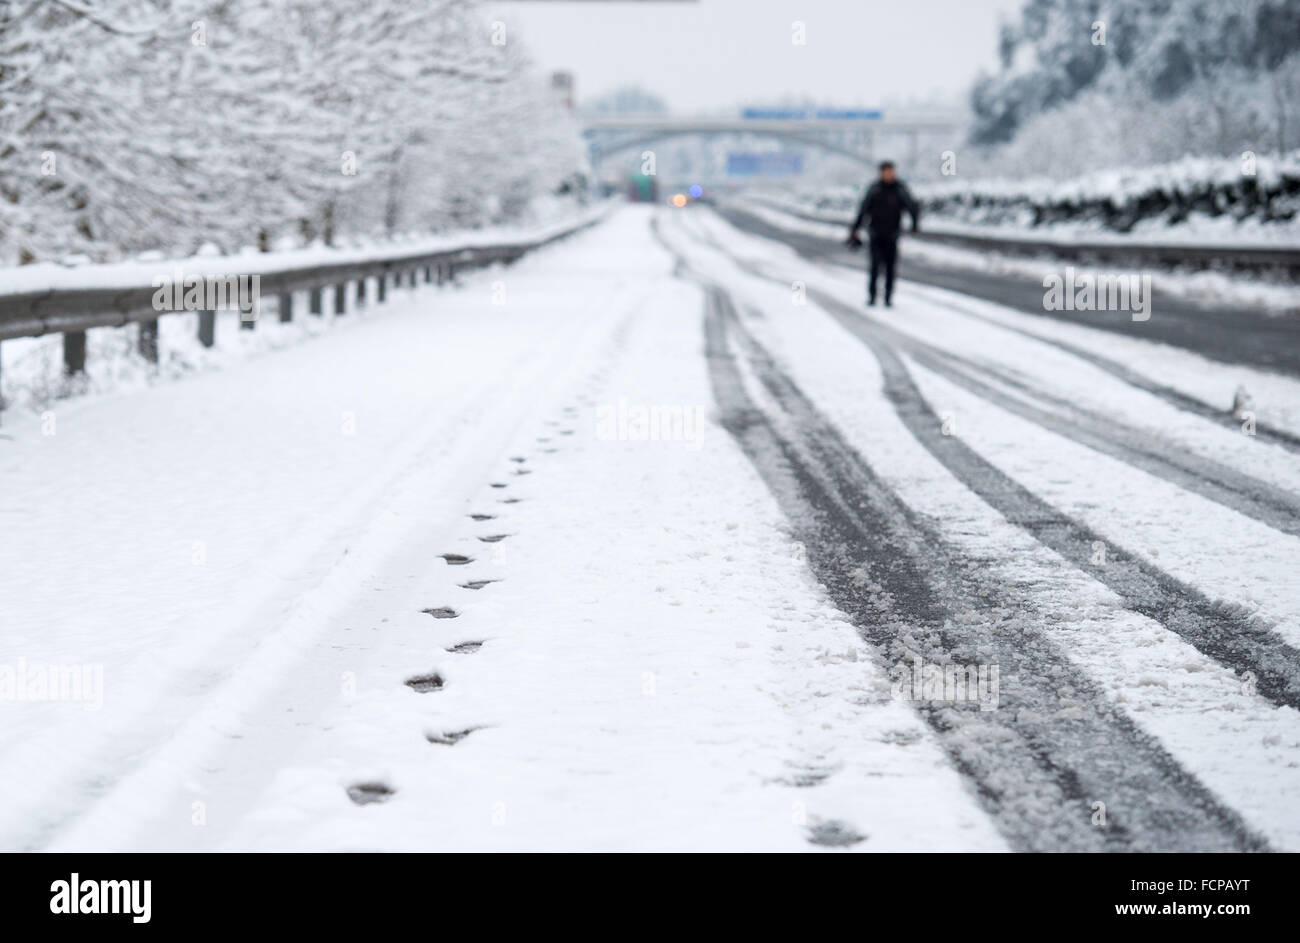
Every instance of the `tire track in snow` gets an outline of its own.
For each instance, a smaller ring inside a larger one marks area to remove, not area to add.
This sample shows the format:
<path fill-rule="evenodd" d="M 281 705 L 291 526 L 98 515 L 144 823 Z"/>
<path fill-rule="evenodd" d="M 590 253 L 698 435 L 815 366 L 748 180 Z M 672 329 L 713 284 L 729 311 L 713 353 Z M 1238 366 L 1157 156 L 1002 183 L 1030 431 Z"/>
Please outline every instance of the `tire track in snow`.
<path fill-rule="evenodd" d="M 760 382 L 784 410 L 789 423 L 772 435 L 798 437 L 781 443 L 782 458 L 803 485 L 798 496 L 786 489 L 787 509 L 795 520 L 806 520 L 810 508 L 822 520 L 806 539 L 813 566 L 836 600 L 893 665 L 920 654 L 926 663 L 997 664 L 1007 673 L 1007 700 L 994 712 L 928 706 L 921 710 L 964 772 L 974 778 L 999 820 L 1011 839 L 1024 848 L 1098 847 L 1149 850 L 1160 848 L 1248 850 L 1263 844 L 1156 744 L 1085 681 L 1062 687 L 1056 674 L 1069 660 L 1057 646 L 1031 635 L 1013 613 L 1025 609 L 980 580 L 978 566 L 952 555 L 921 519 L 890 492 L 745 331 L 720 295 L 714 300 L 730 332 L 739 340 Z M 1091 822 L 1091 801 L 1102 796 L 1122 811 L 1100 837 Z M 751 404 L 740 406 L 741 428 L 752 437 L 754 422 Z M 717 373 L 718 331 L 710 339 L 711 368 Z M 979 622 L 995 625 L 988 637 L 980 638 Z M 772 451 L 761 447 L 750 452 L 758 460 Z M 803 508 L 801 494 L 813 495 Z"/>
<path fill-rule="evenodd" d="M 1284 489 L 1212 459 L 1183 451 L 1180 447 L 1167 443 L 1163 450 L 1152 447 L 1150 433 L 1067 400 L 986 364 L 979 363 L 927 342 L 873 318 L 870 328 L 927 368 L 981 398 L 1039 426 L 1290 535 L 1300 537 L 1300 499 Z M 695 230 L 694 236 L 732 259 L 741 269 L 761 278 L 778 281 L 753 264 L 734 255 L 709 234 Z M 1056 407 L 1056 412 L 1009 394 L 980 378 L 980 373 L 1027 393 L 1033 399 L 1049 401 Z M 854 322 L 863 320 L 859 311 L 853 314 Z M 1031 332 L 1018 332 L 1038 340 Z"/>
<path fill-rule="evenodd" d="M 1241 424 L 1230 411 L 1220 410 L 1195 397 L 1143 375 L 1124 364 L 1063 339 L 1046 336 L 1030 330 L 1010 325 L 945 296 L 959 293 L 950 288 L 915 282 L 927 303 L 950 310 L 995 327 L 1057 348 L 1089 363 L 1127 384 L 1157 397 L 1179 409 L 1237 431 Z M 848 270 L 863 275 L 863 266 L 836 258 L 831 252 L 840 246 L 831 240 L 782 229 L 742 210 L 725 208 L 718 211 L 721 218 L 745 232 L 786 246 L 814 264 Z M 1300 454 L 1300 436 L 1279 428 L 1256 421 L 1254 439 L 1276 445 L 1296 454 Z M 1190 350 L 1204 357 L 1204 351 Z"/>
<path fill-rule="evenodd" d="M 1058 673 L 1070 663 L 1059 648 L 1026 628 L 1021 606 L 1000 587 L 987 585 L 980 564 L 952 553 L 933 531 L 893 493 L 781 371 L 740 322 L 725 292 L 701 278 L 707 288 L 706 355 L 723 422 L 767 483 L 808 548 L 809 564 L 837 603 L 879 652 L 887 667 L 920 656 L 928 663 L 997 664 L 1008 676 L 1007 695 L 993 712 L 969 703 L 921 704 L 918 709 L 960 770 L 971 779 L 982 803 L 1014 846 L 1027 850 L 1265 850 L 1267 845 L 1199 783 L 1076 671 L 1065 684 Z M 747 367 L 779 409 L 771 416 L 748 393 L 741 367 L 731 349 L 733 339 L 744 350 Z M 1092 801 L 1102 798 L 1111 817 L 1106 829 L 1091 825 Z"/>
<path fill-rule="evenodd" d="M 1290 535 L 1300 537 L 1300 500 L 1285 490 L 1215 460 L 1179 450 L 1177 446 L 1167 443 L 1164 450 L 1153 447 L 1149 433 L 1088 409 L 1003 373 L 923 342 L 890 327 L 873 322 L 872 327 L 922 365 L 981 398 L 1034 424 L 1130 465 Z M 1058 411 L 1047 410 L 995 387 L 979 377 L 978 372 L 990 374 L 1034 398 L 1051 402 Z"/>
<path fill-rule="evenodd" d="M 1255 676 L 1259 693 L 1277 704 L 1300 709 L 1300 654 L 1256 619 L 1210 599 L 1195 588 L 1135 556 L 1059 510 L 1011 478 L 955 436 L 943 435 L 940 421 L 895 353 L 852 308 L 811 287 L 808 294 L 868 346 L 881 364 L 889 400 L 918 441 L 968 487 L 1017 526 L 1114 591 L 1129 609 L 1152 619 L 1186 639 L 1201 652 L 1243 675 L 1248 671 Z M 1105 564 L 1093 562 L 1094 546 L 1099 543 L 1108 547 Z"/>
<path fill-rule="evenodd" d="M 1150 378 L 1119 362 L 1062 339 L 1047 337 L 1026 329 L 1014 327 L 953 301 L 935 296 L 937 292 L 925 286 L 925 303 L 941 307 L 1004 330 L 1064 351 L 1115 377 L 1126 384 L 1156 397 L 1180 410 L 1214 422 L 1234 431 L 1239 431 L 1241 423 L 1231 412 L 1218 409 L 1188 394 Z M 1257 421 L 1253 438 L 1258 441 L 1273 444 L 1293 453 L 1300 454 L 1300 437 Z"/>
<path fill-rule="evenodd" d="M 1251 674 L 1259 694 L 1274 703 L 1300 709 L 1300 654 L 1258 619 L 1211 600 L 1195 588 L 1131 554 L 1059 510 L 1011 478 L 956 437 L 943 434 L 940 419 L 929 406 L 895 350 L 885 340 L 896 331 L 862 317 L 857 309 L 810 285 L 806 295 L 867 346 L 880 362 L 887 397 L 916 439 L 958 479 L 1011 522 L 1116 593 L 1129 610 L 1144 615 L 1184 638 L 1202 653 L 1242 675 Z M 713 246 L 747 273 L 785 285 L 783 280 L 767 274 L 715 242 Z M 1093 563 L 1096 544 L 1107 546 L 1106 563 Z"/>
<path fill-rule="evenodd" d="M 896 353 L 881 338 L 893 334 L 897 342 L 914 343 L 913 339 L 876 322 L 867 320 L 853 307 L 810 285 L 806 294 L 867 345 L 880 362 L 888 396 L 913 435 L 962 482 L 1012 522 L 1116 592 L 1131 611 L 1147 616 L 1182 636 L 1203 653 L 1240 673 L 1253 673 L 1259 693 L 1275 703 L 1300 708 L 1300 655 L 1256 619 L 1206 598 L 1202 593 L 1107 541 L 1080 522 L 1073 520 L 1010 478 L 955 437 L 942 435 L 940 420 L 930 408 Z M 753 276 L 785 285 L 782 279 L 769 275 L 706 236 L 700 236 Z M 1108 547 L 1107 564 L 1093 564 L 1093 547 L 1098 542 Z"/>
<path fill-rule="evenodd" d="M 1225 310 L 1165 293 L 1159 300 L 1164 316 L 1135 325 L 1124 313 L 1107 311 L 1045 311 L 1041 304 L 1043 290 L 1038 277 L 999 273 L 931 261 L 923 256 L 906 262 L 904 270 L 911 281 L 975 298 L 1019 312 L 1131 338 L 1137 326 L 1139 337 L 1152 343 L 1176 347 L 1221 364 L 1261 368 L 1292 377 L 1300 375 L 1300 361 L 1296 357 L 1297 325 L 1287 318 L 1251 310 L 1233 310 L 1234 329 L 1228 331 Z M 846 255 L 839 239 L 778 225 L 748 209 L 732 204 L 716 207 L 719 215 L 753 234 L 786 244 L 808 258 L 825 257 L 832 253 Z M 845 266 L 862 273 L 862 266 L 844 262 Z M 1041 258 L 1042 266 L 1053 266 L 1051 258 Z M 1054 268 L 1059 269 L 1068 263 L 1057 261 Z"/>

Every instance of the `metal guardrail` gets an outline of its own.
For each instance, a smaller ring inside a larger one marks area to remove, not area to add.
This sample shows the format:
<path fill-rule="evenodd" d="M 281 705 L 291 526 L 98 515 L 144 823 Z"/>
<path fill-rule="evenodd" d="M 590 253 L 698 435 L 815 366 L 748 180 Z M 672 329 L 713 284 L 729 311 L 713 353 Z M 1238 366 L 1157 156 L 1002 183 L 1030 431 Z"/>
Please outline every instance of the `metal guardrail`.
<path fill-rule="evenodd" d="M 532 241 L 389 256 L 363 261 L 354 260 L 294 267 L 239 270 L 240 257 L 231 257 L 231 267 L 221 277 L 259 276 L 261 296 L 278 296 L 278 321 L 290 322 L 294 314 L 294 293 L 308 292 L 310 314 L 323 315 L 322 291 L 335 290 L 335 314 L 346 314 L 347 284 L 357 283 L 356 304 L 367 304 L 367 281 L 376 280 L 375 303 L 385 302 L 390 286 L 445 283 L 459 271 L 512 262 L 528 252 L 563 239 L 596 224 L 598 218 L 579 223 L 545 238 Z M 155 363 L 158 359 L 158 317 L 173 314 L 199 313 L 198 338 L 204 346 L 214 346 L 216 311 L 177 311 L 156 309 L 153 300 L 158 289 L 152 285 L 135 285 L 123 288 L 76 288 L 0 294 L 0 340 L 59 333 L 63 335 L 64 368 L 69 374 L 85 371 L 86 330 L 102 327 L 123 327 L 136 322 L 140 329 L 137 348 L 142 356 Z M 255 329 L 258 320 L 241 317 L 241 329 Z M 176 265 L 171 261 L 159 265 Z"/>
<path fill-rule="evenodd" d="M 1263 247 L 1226 247 L 1167 244 L 1129 244 L 1109 242 L 1066 242 L 987 235 L 926 231 L 908 236 L 921 241 L 986 252 L 1001 252 L 1011 255 L 1035 257 L 1049 256 L 1063 261 L 1132 267 L 1185 267 L 1195 269 L 1213 269 L 1251 274 L 1278 273 L 1293 282 L 1300 282 L 1300 250 Z M 762 201 L 758 205 L 804 220 L 847 228 L 853 216 L 835 217 L 799 210 L 779 204 Z"/>

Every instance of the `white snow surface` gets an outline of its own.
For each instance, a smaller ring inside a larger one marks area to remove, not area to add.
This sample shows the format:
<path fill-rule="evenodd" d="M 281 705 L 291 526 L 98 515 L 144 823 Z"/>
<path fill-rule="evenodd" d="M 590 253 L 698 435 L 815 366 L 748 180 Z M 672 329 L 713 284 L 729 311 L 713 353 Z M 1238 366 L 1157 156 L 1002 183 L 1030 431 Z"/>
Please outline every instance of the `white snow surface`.
<path fill-rule="evenodd" d="M 840 850 L 1005 850 L 1007 844 L 926 723 L 892 693 L 886 669 L 814 579 L 774 498 L 718 419 L 704 354 L 703 295 L 651 233 L 656 218 L 666 241 L 731 295 L 756 338 L 896 496 L 1026 603 L 1021 616 L 1070 655 L 1062 679 L 1083 678 L 1275 849 L 1300 850 L 1300 713 L 1245 692 L 1235 674 L 1002 517 L 922 447 L 886 397 L 872 351 L 814 302 L 792 302 L 797 281 L 859 306 L 861 275 L 738 231 L 705 208 L 625 207 L 594 228 L 504 268 L 467 275 L 458 285 L 397 290 L 382 308 L 242 332 L 223 322 L 210 358 L 143 380 L 125 368 L 45 411 L 11 410 L 0 446 L 0 528 L 0 594 L 6 664 L 102 666 L 103 702 L 0 700 L 0 848 L 56 850 L 833 850 L 810 835 L 848 836 Z M 925 400 L 955 418 L 955 434 L 994 467 L 1100 536 L 1210 596 L 1264 619 L 1291 645 L 1300 645 L 1298 538 L 1023 418 L 956 385 L 902 353 Z M 1295 455 L 1169 405 L 1052 343 L 1066 340 L 1203 401 L 1224 406 L 1238 384 L 1255 395 L 1261 423 L 1300 432 L 1300 382 L 1266 371 L 1216 365 L 1183 350 L 1041 318 L 903 281 L 893 311 L 868 313 L 923 344 L 944 346 L 1016 383 L 1002 392 L 1111 417 L 1164 447 L 1300 493 Z M 616 420 L 642 407 L 683 418 L 646 441 Z M 362 805 L 348 797 L 360 785 L 388 791 Z M 420 694 L 405 682 L 437 675 L 441 688 Z M 719 247 L 759 266 L 768 278 L 744 270 Z M 750 376 L 750 397 L 770 408 Z"/>
<path fill-rule="evenodd" d="M 916 714 L 891 696 L 887 677 L 802 564 L 772 497 L 728 435 L 716 426 L 703 356 L 700 291 L 671 276 L 672 260 L 651 238 L 647 208 L 627 208 L 599 227 L 502 270 L 471 275 L 458 288 L 421 288 L 268 355 L 233 360 L 184 380 L 73 400 L 58 407 L 55 435 L 43 435 L 39 416 L 18 413 L 0 444 L 0 523 L 15 539 L 0 544 L 6 663 L 103 666 L 103 703 L 0 701 L 1 846 L 10 849 L 818 849 L 807 836 L 822 825 L 859 838 L 852 850 L 1004 849 L 1004 843 Z M 679 407 L 703 421 L 659 442 L 610 436 L 601 407 Z M 356 805 L 346 790 L 367 783 L 393 790 L 384 802 Z M 437 672 L 443 688 L 419 694 L 404 681 Z M 454 746 L 426 738 L 473 730 Z M 446 606 L 458 616 L 441 620 L 420 610 Z M 473 562 L 451 566 L 441 554 L 464 554 Z"/>

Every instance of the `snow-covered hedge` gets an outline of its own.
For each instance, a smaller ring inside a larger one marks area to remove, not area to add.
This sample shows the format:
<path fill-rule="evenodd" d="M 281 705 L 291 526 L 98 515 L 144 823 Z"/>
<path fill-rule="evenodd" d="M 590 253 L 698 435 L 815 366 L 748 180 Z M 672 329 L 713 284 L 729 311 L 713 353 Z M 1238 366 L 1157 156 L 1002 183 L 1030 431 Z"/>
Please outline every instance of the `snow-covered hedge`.
<path fill-rule="evenodd" d="M 1292 221 L 1300 211 L 1300 150 L 1282 159 L 1258 158 L 1254 175 L 1243 173 L 1241 161 L 1191 158 L 1150 168 L 1102 171 L 1067 181 L 995 181 L 967 183 L 955 179 L 918 186 L 917 194 L 931 212 L 976 223 L 1009 223 L 1032 226 L 1064 222 L 1091 222 L 1116 232 L 1130 232 L 1138 223 L 1157 219 L 1174 226 L 1197 214 L 1266 223 Z"/>
<path fill-rule="evenodd" d="M 1141 223 L 1181 224 L 1193 217 L 1219 217 L 1262 224 L 1284 224 L 1300 218 L 1300 154 L 1299 150 L 1280 158 L 1258 157 L 1253 175 L 1244 173 L 1241 160 L 1191 158 L 1147 168 L 1100 171 L 1063 181 L 1041 179 L 968 181 L 960 177 L 914 185 L 913 190 L 928 215 L 974 224 L 1033 227 L 1064 223 L 1082 223 L 1118 233 L 1128 233 Z M 803 195 L 805 208 L 851 215 L 858 194 L 846 188 Z"/>

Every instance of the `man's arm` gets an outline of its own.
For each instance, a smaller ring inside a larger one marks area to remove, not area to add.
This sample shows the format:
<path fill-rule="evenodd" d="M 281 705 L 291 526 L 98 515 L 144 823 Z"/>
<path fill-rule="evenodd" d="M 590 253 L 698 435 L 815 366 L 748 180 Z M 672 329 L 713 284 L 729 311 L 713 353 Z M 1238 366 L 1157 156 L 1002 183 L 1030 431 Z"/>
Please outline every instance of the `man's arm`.
<path fill-rule="evenodd" d="M 862 201 L 857 215 L 851 227 L 847 243 L 852 247 L 860 246 L 861 242 L 857 237 L 857 233 L 870 213 L 870 207 L 875 195 L 876 187 L 874 183 L 867 191 Z"/>
<path fill-rule="evenodd" d="M 860 208 L 854 222 L 851 227 L 851 232 L 856 233 L 862 226 L 870 212 L 870 206 L 874 199 L 877 187 L 874 183 L 866 192 L 860 205 Z"/>
<path fill-rule="evenodd" d="M 920 209 L 919 204 L 905 184 L 900 184 L 900 190 L 905 207 L 912 218 L 912 232 L 919 232 L 919 221 Z"/>

